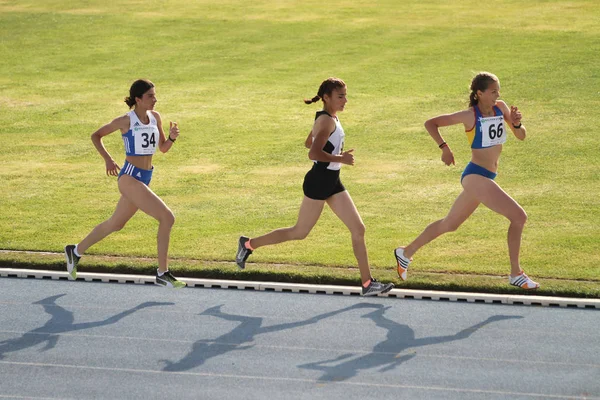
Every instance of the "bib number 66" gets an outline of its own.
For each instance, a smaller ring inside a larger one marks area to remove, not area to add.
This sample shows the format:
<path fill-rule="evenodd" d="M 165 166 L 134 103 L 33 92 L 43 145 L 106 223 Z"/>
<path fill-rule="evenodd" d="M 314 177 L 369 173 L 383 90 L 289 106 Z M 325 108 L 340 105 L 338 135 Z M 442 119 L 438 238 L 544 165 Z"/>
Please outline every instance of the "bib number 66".
<path fill-rule="evenodd" d="M 497 138 L 501 138 L 504 132 L 503 124 L 501 121 L 497 126 L 494 124 L 490 124 L 489 126 L 488 135 L 491 140 L 493 140 Z"/>

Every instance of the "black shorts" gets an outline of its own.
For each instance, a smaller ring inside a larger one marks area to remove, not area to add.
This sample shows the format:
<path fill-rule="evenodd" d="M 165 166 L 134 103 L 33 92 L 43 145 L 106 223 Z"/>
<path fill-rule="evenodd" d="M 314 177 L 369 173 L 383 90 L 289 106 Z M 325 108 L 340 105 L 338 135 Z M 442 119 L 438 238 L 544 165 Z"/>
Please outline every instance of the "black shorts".
<path fill-rule="evenodd" d="M 330 170 L 322 167 L 315 164 L 311 170 L 305 175 L 303 186 L 303 190 L 306 197 L 316 200 L 324 200 L 336 194 L 346 190 L 340 180 L 340 170 Z"/>

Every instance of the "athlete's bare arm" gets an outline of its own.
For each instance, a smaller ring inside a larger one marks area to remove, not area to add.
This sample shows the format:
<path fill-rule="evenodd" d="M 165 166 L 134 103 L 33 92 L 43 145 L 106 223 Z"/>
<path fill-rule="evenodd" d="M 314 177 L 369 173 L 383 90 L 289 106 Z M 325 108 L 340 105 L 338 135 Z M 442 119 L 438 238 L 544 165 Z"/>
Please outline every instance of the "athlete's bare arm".
<path fill-rule="evenodd" d="M 125 133 L 129 128 L 129 121 L 130 123 L 129 115 L 126 114 L 116 118 L 114 120 L 100 128 L 91 135 L 91 139 L 95 147 L 105 162 L 107 175 L 117 176 L 120 168 L 108 152 L 105 147 L 102 141 L 102 138 L 120 129 L 121 133 Z"/>
<path fill-rule="evenodd" d="M 439 127 L 450 126 L 462 123 L 466 130 L 468 126 L 472 127 L 475 121 L 472 109 L 468 109 L 450 114 L 439 115 L 426 121 L 424 125 L 427 131 L 439 147 L 442 146 L 442 160 L 446 165 L 455 164 L 454 156 L 449 145 L 445 144 L 445 141 L 439 131 Z"/>

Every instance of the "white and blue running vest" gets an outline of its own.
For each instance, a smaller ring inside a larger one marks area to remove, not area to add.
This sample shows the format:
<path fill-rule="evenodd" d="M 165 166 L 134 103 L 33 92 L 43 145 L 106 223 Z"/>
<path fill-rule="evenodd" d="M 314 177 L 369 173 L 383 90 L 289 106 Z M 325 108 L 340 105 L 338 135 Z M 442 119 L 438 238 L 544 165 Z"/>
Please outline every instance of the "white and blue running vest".
<path fill-rule="evenodd" d="M 326 144 L 323 148 L 323 151 L 333 155 L 340 155 L 343 151 L 344 141 L 345 137 L 345 133 L 338 118 L 337 117 L 333 118 L 335 123 L 335 127 L 334 131 L 330 134 L 329 138 Z M 340 170 L 342 165 L 341 163 L 337 162 L 324 162 L 312 160 L 317 165 L 325 167 L 329 170 Z M 330 114 L 323 110 L 316 113 L 315 120 L 321 115 L 325 114 L 331 116 Z"/>
<path fill-rule="evenodd" d="M 155 154 L 159 141 L 159 133 L 156 119 L 150 110 L 146 112 L 149 118 L 149 124 L 146 125 L 141 122 L 133 109 L 128 113 L 130 120 L 130 129 L 122 136 L 124 143 L 126 156 L 136 156 L 151 155 Z"/>

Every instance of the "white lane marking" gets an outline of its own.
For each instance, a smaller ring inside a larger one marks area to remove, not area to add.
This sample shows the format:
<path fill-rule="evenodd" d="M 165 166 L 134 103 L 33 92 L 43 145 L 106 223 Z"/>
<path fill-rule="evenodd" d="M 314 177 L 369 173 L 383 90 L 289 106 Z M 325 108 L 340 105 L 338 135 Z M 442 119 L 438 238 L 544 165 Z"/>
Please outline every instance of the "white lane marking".
<path fill-rule="evenodd" d="M 26 366 L 44 368 L 60 368 L 81 370 L 83 369 L 99 371 L 119 372 L 123 372 L 145 374 L 158 374 L 162 375 L 166 374 L 203 377 L 231 379 L 262 380 L 271 381 L 292 382 L 314 384 L 321 384 L 325 383 L 339 385 L 371 387 L 382 387 L 398 389 L 407 389 L 433 391 L 466 393 L 497 394 L 507 396 L 517 396 L 538 397 L 558 399 L 600 400 L 600 397 L 584 396 L 567 396 L 548 394 L 504 391 L 475 389 L 456 388 L 448 387 L 393 384 L 384 384 L 364 382 L 334 381 L 326 382 L 310 379 L 264 376 L 225 374 L 221 374 L 194 372 L 168 371 L 140 369 L 99 367 L 59 364 L 0 361 L 0 364 L 20 366 Z"/>
<path fill-rule="evenodd" d="M 0 334 L 5 333 L 28 335 L 45 335 L 72 337 L 77 337 L 93 339 L 106 339 L 111 341 L 115 340 L 144 341 L 167 343 L 179 343 L 187 345 L 197 343 L 204 343 L 214 345 L 233 347 L 245 347 L 249 345 L 260 348 L 271 349 L 276 349 L 301 352 L 308 351 L 336 353 L 346 354 L 351 353 L 358 355 L 366 355 L 370 354 L 400 357 L 404 355 L 415 354 L 409 350 L 419 348 L 417 347 L 408 347 L 399 352 L 368 351 L 353 349 L 343 349 L 323 348 L 300 346 L 282 346 L 261 344 L 254 341 L 246 341 L 242 343 L 232 343 L 210 340 L 188 340 L 121 336 L 76 334 L 68 333 L 7 331 L 1 330 Z M 419 351 L 417 356 L 423 357 L 474 361 L 487 361 L 491 362 L 559 366 L 581 367 L 590 368 L 600 368 L 600 364 L 576 363 L 535 360 L 513 359 L 508 359 L 488 357 L 457 356 L 441 354 L 435 354 Z"/>

